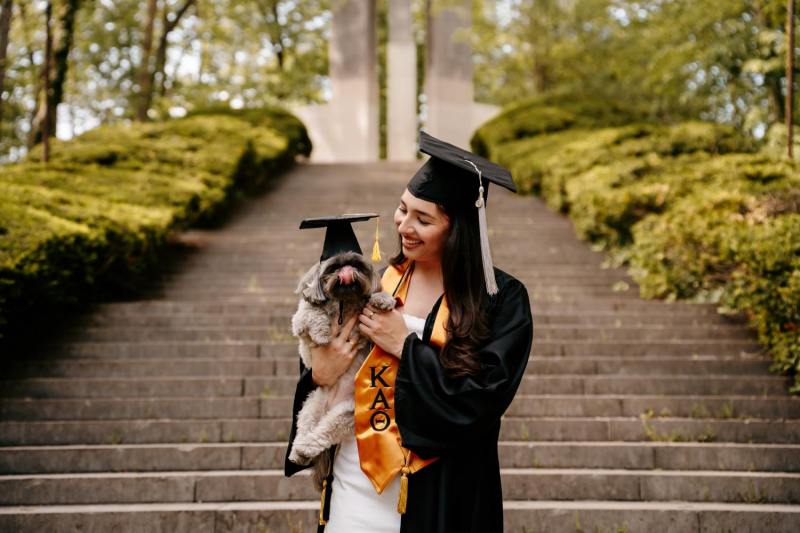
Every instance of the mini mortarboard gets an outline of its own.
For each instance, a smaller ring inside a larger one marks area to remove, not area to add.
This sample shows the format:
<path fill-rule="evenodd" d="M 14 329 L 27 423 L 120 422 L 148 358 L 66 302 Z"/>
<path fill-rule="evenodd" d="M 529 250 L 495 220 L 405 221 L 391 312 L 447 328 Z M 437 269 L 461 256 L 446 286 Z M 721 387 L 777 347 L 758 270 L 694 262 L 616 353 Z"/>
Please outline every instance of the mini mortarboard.
<path fill-rule="evenodd" d="M 339 253 L 351 251 L 359 254 L 363 253 L 351 225 L 352 222 L 365 221 L 378 216 L 376 213 L 360 213 L 358 214 L 347 214 L 304 219 L 301 223 L 299 229 L 319 228 L 323 227 L 327 228 L 321 257 L 319 261 L 323 261 Z"/>
<path fill-rule="evenodd" d="M 441 204 L 451 200 L 457 203 L 473 203 L 478 212 L 482 259 L 487 292 L 492 295 L 497 293 L 497 288 L 489 244 L 485 210 L 489 182 L 495 183 L 513 192 L 517 191 L 509 170 L 487 159 L 434 137 L 420 130 L 419 151 L 431 155 L 410 180 L 407 186 L 410 193 L 417 198 Z"/>

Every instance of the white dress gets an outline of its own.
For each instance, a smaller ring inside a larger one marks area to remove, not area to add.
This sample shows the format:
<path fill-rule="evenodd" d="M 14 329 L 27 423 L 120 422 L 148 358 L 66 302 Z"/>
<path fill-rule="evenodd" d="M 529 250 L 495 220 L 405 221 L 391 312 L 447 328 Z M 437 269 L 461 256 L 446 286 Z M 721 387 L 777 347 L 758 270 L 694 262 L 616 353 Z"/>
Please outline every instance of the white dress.
<path fill-rule="evenodd" d="M 339 446 L 334 462 L 332 489 L 329 518 L 325 528 L 325 533 L 398 533 L 400 529 L 401 516 L 397 511 L 397 504 L 399 493 L 399 476 L 395 477 L 380 495 L 376 492 L 371 482 L 361 470 L 355 437 L 354 433 Z M 403 314 L 406 325 L 410 331 L 422 339 L 425 320 L 424 318 Z"/>

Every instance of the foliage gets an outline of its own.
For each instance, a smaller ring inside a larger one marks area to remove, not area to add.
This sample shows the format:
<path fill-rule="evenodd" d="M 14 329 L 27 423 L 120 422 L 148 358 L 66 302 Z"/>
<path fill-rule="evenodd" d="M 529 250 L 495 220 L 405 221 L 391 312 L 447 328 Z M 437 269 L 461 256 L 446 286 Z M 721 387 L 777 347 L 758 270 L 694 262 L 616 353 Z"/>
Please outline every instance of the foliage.
<path fill-rule="evenodd" d="M 193 225 L 214 223 L 243 191 L 260 189 L 299 154 L 309 154 L 310 144 L 301 123 L 281 110 L 239 110 L 213 114 L 211 110 L 173 121 L 99 127 L 68 142 L 53 142 L 50 164 L 40 162 L 41 150 L 32 151 L 24 162 L 5 166 L 0 182 L 0 335 L 32 317 L 37 312 L 76 307 L 87 298 L 101 298 L 105 292 L 128 292 L 153 265 L 170 233 Z"/>
<path fill-rule="evenodd" d="M 644 109 L 649 116 L 670 122 L 686 117 L 730 123 L 759 138 L 767 124 L 784 121 L 782 88 L 785 84 L 786 0 L 518 0 L 495 2 L 479 1 L 473 9 L 476 95 L 479 101 L 507 105 L 535 95 L 559 92 L 590 95 Z"/>
<path fill-rule="evenodd" d="M 150 117 L 157 120 L 180 116 L 192 109 L 218 104 L 244 108 L 323 102 L 328 66 L 327 54 L 329 9 L 327 0 L 216 0 L 212 2 L 196 2 L 169 35 L 164 80 L 157 79 Z M 123 122 L 135 116 L 143 36 L 142 21 L 146 3 L 142 0 L 83 0 L 76 16 L 74 42 L 69 58 L 69 66 L 58 135 L 65 138 L 97 125 Z M 37 76 L 43 65 L 44 31 L 43 2 L 15 2 L 11 31 L 3 119 L 0 125 L 0 161 L 9 155 L 14 161 L 25 144 L 34 100 L 38 90 Z M 158 5 L 173 15 L 184 0 L 162 0 Z M 159 11 L 155 31 L 156 41 L 160 37 L 164 19 Z"/>
<path fill-rule="evenodd" d="M 667 124 L 637 121 L 617 126 L 601 114 L 583 113 L 578 120 L 574 111 L 543 99 L 510 106 L 497 118 L 482 126 L 473 137 L 473 146 L 510 168 L 520 191 L 540 195 L 552 207 L 570 215 L 578 235 L 609 251 L 615 263 L 628 265 L 643 297 L 718 302 L 720 312 L 744 312 L 774 360 L 773 369 L 796 376 L 792 392 L 800 393 L 800 163 L 779 157 L 770 143 L 760 146 L 731 126 L 693 120 Z M 624 113 L 616 122 L 626 121 Z"/>
<path fill-rule="evenodd" d="M 528 138 L 539 134 L 560 131 L 570 128 L 621 125 L 646 116 L 646 112 L 631 105 L 622 105 L 614 101 L 586 94 L 576 94 L 561 92 L 555 92 L 530 98 L 508 105 L 497 115 L 475 131 L 471 140 L 472 148 L 482 155 L 494 158 L 500 156 L 492 149 L 504 147 L 511 141 Z"/>

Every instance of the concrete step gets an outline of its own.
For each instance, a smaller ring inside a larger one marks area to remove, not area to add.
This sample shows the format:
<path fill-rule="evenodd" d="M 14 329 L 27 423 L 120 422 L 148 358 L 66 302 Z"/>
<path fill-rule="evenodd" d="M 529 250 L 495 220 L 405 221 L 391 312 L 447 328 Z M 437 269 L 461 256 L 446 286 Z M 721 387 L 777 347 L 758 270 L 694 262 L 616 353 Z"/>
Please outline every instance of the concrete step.
<path fill-rule="evenodd" d="M 299 356 L 267 356 L 259 358 L 228 358 L 224 360 L 197 357 L 189 358 L 77 358 L 48 360 L 22 361 L 5 369 L 5 378 L 34 377 L 160 377 L 246 376 L 271 375 L 298 376 Z M 718 356 L 706 356 L 693 358 L 679 357 L 656 357 L 645 359 L 638 357 L 533 357 L 529 361 L 525 372 L 532 375 L 568 374 L 575 375 L 613 374 L 660 375 L 667 376 L 681 374 L 695 375 L 752 376 L 775 376 L 768 369 L 770 361 L 762 357 L 749 358 Z"/>
<path fill-rule="evenodd" d="M 796 533 L 796 525 L 800 517 L 800 506 L 787 504 L 739 504 L 708 502 L 552 501 L 504 501 L 504 531 L 511 533 L 575 533 L 579 531 L 653 531 L 669 533 L 707 533 L 734 530 L 738 533 Z M 277 531 L 298 532 L 313 531 L 316 527 L 320 502 L 315 501 L 176 503 L 0 507 L 0 531 L 50 531 L 54 521 L 64 530 L 77 530 L 95 533 L 111 531 L 128 533 L 146 531 L 166 531 L 178 533 L 248 533 L 254 531 Z"/>
<path fill-rule="evenodd" d="M 284 295 L 293 294 L 298 283 L 304 273 L 280 279 L 249 275 L 233 276 L 226 273 L 225 275 L 169 279 L 150 284 L 145 290 L 167 294 L 192 294 L 201 297 L 221 293 Z M 539 276 L 530 282 L 522 279 L 529 291 L 549 290 L 555 285 L 565 292 L 593 291 L 589 294 L 613 294 L 630 291 L 638 293 L 638 286 L 628 278 L 622 279 L 618 276 L 591 276 L 578 278 L 574 277 L 568 280 L 568 285 L 564 283 L 564 278 L 556 278 Z"/>
<path fill-rule="evenodd" d="M 0 475 L 0 505 L 108 504 L 119 503 L 310 500 L 318 496 L 307 475 L 298 475 L 286 479 L 281 470 L 218 470 L 214 471 L 178 471 L 151 473 L 109 473 Z M 689 470 L 570 469 L 531 468 L 527 469 L 501 469 L 504 500 L 550 500 L 707 501 L 738 503 L 800 503 L 800 473 Z"/>
<path fill-rule="evenodd" d="M 292 338 L 292 342 L 259 342 L 232 340 L 226 341 L 196 341 L 172 342 L 168 341 L 118 342 L 74 342 L 60 345 L 42 346 L 41 353 L 51 357 L 197 357 L 257 357 L 263 354 L 290 356 L 297 354 L 297 345 Z M 653 341 L 649 342 L 625 341 L 604 342 L 600 341 L 565 341 L 533 341 L 532 355 L 541 357 L 582 356 L 684 356 L 691 357 L 697 355 L 718 355 L 763 354 L 763 349 L 756 343 L 748 340 L 736 341 L 698 340 Z"/>
<path fill-rule="evenodd" d="M 189 301 L 181 300 L 147 299 L 125 302 L 119 302 L 103 304 L 96 307 L 96 312 L 106 316 L 126 316 L 152 313 L 167 314 L 213 313 L 218 314 L 246 314 L 254 312 L 293 312 L 297 307 L 297 296 L 289 301 L 283 302 L 268 302 L 259 297 L 253 297 L 239 301 L 212 299 Z M 714 304 L 694 304 L 682 301 L 642 300 L 620 300 L 606 299 L 602 301 L 562 302 L 531 302 L 534 313 L 548 313 L 589 315 L 600 313 L 640 313 L 645 310 L 653 313 L 672 314 L 687 317 L 715 317 L 719 315 Z"/>
<path fill-rule="evenodd" d="M 263 397 L 258 396 L 236 397 L 117 398 L 43 399 L 0 399 L 0 419 L 9 421 L 60 420 L 170 419 L 261 418 L 282 418 L 291 412 L 292 396 Z M 507 411 L 508 416 L 637 416 L 650 413 L 654 416 L 674 416 L 690 418 L 800 418 L 800 398 L 735 396 L 605 395 L 538 395 L 518 394 Z"/>
<path fill-rule="evenodd" d="M 708 418 L 730 419 L 753 418 L 784 418 L 789 419 L 800 418 L 800 398 L 783 396 L 765 397 L 726 395 L 714 396 L 692 395 L 681 396 L 669 395 L 540 395 L 518 394 L 506 412 L 507 416 L 579 417 L 602 416 L 634 416 L 675 417 L 701 419 Z M 271 399 L 264 402 L 275 401 Z"/>
<path fill-rule="evenodd" d="M 237 378 L 180 377 L 182 378 L 36 378 L 0 381 L 0 393 L 5 397 L 53 398 L 167 397 L 242 396 L 245 380 Z M 281 387 L 288 390 L 292 378 L 286 377 L 273 377 L 271 383 L 276 387 Z"/>
<path fill-rule="evenodd" d="M 297 376 L 257 376 L 253 377 L 238 377 L 102 378 L 29 378 L 0 381 L 0 394 L 6 398 L 18 397 L 39 398 L 74 398 L 226 396 L 261 395 L 265 397 L 293 394 L 297 384 Z M 641 375 L 596 375 L 592 376 L 564 375 L 525 375 L 517 394 L 628 394 L 761 395 L 784 395 L 792 381 L 789 377 L 773 376 L 749 376 L 743 380 L 741 376 L 689 375 L 655 376 Z"/>
<path fill-rule="evenodd" d="M 146 291 L 159 294 L 177 295 L 192 294 L 200 297 L 223 293 L 273 295 L 282 295 L 292 294 L 304 272 L 295 276 L 271 279 L 249 275 L 234 276 L 228 275 L 196 277 L 189 279 L 178 278 L 152 283 L 145 288 Z M 630 279 L 621 279 L 617 276 L 601 277 L 572 277 L 567 285 L 562 279 L 537 276 L 534 280 L 526 280 L 520 277 L 530 292 L 553 291 L 555 286 L 557 290 L 564 293 L 586 291 L 588 295 L 602 295 L 611 294 L 618 295 L 625 292 L 633 292 L 638 294 L 638 286 Z"/>
<path fill-rule="evenodd" d="M 98 342 L 107 341 L 221 341 L 230 340 L 249 341 L 292 340 L 290 317 L 282 322 L 248 327 L 234 326 L 168 328 L 164 327 L 85 327 L 66 332 L 67 338 Z M 715 339 L 717 341 L 754 340 L 754 334 L 740 327 L 696 326 L 666 327 L 646 326 L 624 327 L 611 327 L 556 325 L 541 325 L 536 328 L 540 341 L 562 341 L 567 339 L 599 341 L 634 340 L 641 342 Z"/>
<path fill-rule="evenodd" d="M 40 361 L 23 361 L 9 369 L 5 375 L 10 378 L 30 377 L 114 378 L 123 377 L 193 377 L 226 376 L 237 377 L 262 375 L 266 376 L 275 375 L 293 376 L 297 377 L 299 369 L 299 356 L 292 357 L 238 358 L 234 357 L 221 360 L 217 358 L 129 358 L 80 358 L 60 359 Z M 742 367 L 732 364 L 732 368 L 752 369 L 752 373 L 756 373 L 759 366 L 743 362 Z"/>
<path fill-rule="evenodd" d="M 263 343 L 240 341 L 211 342 L 130 342 L 76 342 L 53 345 L 44 345 L 40 348 L 40 352 L 50 358 L 81 357 L 111 358 L 128 357 L 150 358 L 169 357 L 192 358 L 190 357 L 220 358 L 235 357 L 239 358 L 248 357 L 255 358 L 267 353 L 284 356 L 297 356 L 297 343 Z"/>
<path fill-rule="evenodd" d="M 58 524 L 59 531 L 79 531 L 89 533 L 134 533 L 149 532 L 192 533 L 248 533 L 254 531 L 281 532 L 285 531 L 295 533 L 314 531 L 318 520 L 319 505 L 318 501 L 268 502 L 168 503 L 89 505 L 27 506 L 0 507 L 0 532 L 54 532 L 53 524 Z"/>
<path fill-rule="evenodd" d="M 80 319 L 80 326 L 85 327 L 134 328 L 189 328 L 260 327 L 281 326 L 289 323 L 296 307 L 273 311 L 250 312 L 245 314 L 229 313 L 173 313 L 129 314 L 117 316 L 95 313 Z M 537 327 L 544 325 L 606 327 L 623 327 L 630 328 L 644 326 L 667 327 L 701 327 L 724 330 L 738 330 L 743 329 L 744 322 L 740 319 L 729 318 L 723 315 L 698 317 L 686 316 L 668 310 L 662 313 L 646 314 L 622 313 L 568 314 L 552 312 L 546 313 L 534 308 L 534 321 Z"/>
<path fill-rule="evenodd" d="M 735 419 L 663 417 L 531 417 L 504 417 L 500 436 L 501 440 L 528 441 L 536 440 L 557 441 L 663 441 L 793 443 L 800 443 L 800 419 L 763 419 L 757 418 Z M 0 445 L 9 446 L 48 444 L 100 444 L 181 442 L 190 443 L 243 441 L 248 442 L 282 442 L 287 438 L 290 427 L 289 418 L 228 418 L 211 420 L 199 419 L 146 419 L 39 421 L 0 421 Z"/>
<path fill-rule="evenodd" d="M 567 501 L 504 501 L 504 531 L 519 533 L 540 533 L 618 532 L 710 533 L 719 532 L 758 533 L 783 533 L 796 532 L 796 526 L 800 516 L 800 506 L 773 504 L 739 504 L 708 502 L 675 502 Z"/>
<path fill-rule="evenodd" d="M 745 341 L 688 340 L 639 342 L 635 341 L 617 341 L 613 342 L 591 341 L 538 341 L 534 340 L 532 354 L 542 357 L 587 355 L 592 356 L 661 356 L 724 355 L 755 354 L 763 354 L 763 348 L 755 342 Z"/>
<path fill-rule="evenodd" d="M 614 468 L 636 469 L 800 472 L 800 444 L 727 443 L 703 442 L 617 442 L 499 441 L 500 466 L 508 468 Z M 230 442 L 185 444 L 166 443 L 154 444 L 8 446 L 0 447 L 0 473 L 8 474 L 91 472 L 146 472 L 190 470 L 281 469 L 284 462 L 286 442 Z"/>

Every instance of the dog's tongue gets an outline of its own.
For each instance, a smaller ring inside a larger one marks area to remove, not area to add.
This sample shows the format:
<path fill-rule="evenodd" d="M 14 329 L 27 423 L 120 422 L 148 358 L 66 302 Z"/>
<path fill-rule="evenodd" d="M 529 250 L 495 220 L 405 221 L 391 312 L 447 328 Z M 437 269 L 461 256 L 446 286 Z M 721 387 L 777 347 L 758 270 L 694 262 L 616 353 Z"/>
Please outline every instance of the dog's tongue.
<path fill-rule="evenodd" d="M 344 285 L 350 285 L 354 280 L 354 270 L 352 266 L 344 265 L 338 272 L 338 278 L 340 283 Z"/>

